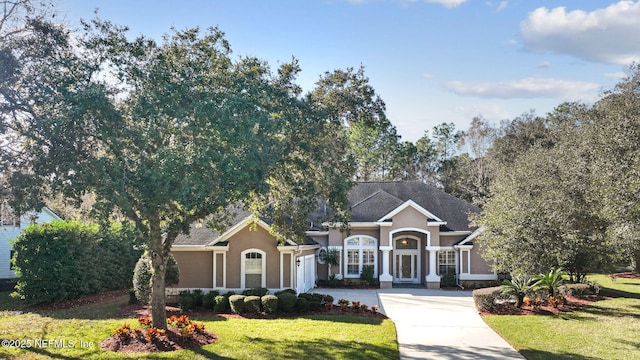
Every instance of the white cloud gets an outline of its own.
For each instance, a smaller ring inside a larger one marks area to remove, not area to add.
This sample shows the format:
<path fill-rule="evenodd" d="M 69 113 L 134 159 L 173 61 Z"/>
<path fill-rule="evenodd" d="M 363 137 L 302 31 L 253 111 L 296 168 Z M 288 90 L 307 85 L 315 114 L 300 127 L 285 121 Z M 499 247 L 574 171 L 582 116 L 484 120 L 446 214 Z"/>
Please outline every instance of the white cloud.
<path fill-rule="evenodd" d="M 468 0 L 422 0 L 423 2 L 428 3 L 432 3 L 441 5 L 447 8 L 452 8 L 457 7 L 466 2 Z M 419 0 L 417 0 L 401 0 L 404 2 L 415 2 Z"/>
<path fill-rule="evenodd" d="M 538 65 L 537 68 L 540 69 L 547 69 L 551 66 L 550 62 L 546 61 L 544 61 Z"/>
<path fill-rule="evenodd" d="M 591 96 L 593 92 L 600 88 L 599 84 L 586 82 L 544 78 L 526 78 L 526 79 L 498 82 L 474 82 L 452 81 L 444 83 L 445 88 L 459 95 L 466 95 L 477 96 L 487 98 L 500 98 L 504 99 L 523 98 L 563 98 L 578 99 Z"/>
<path fill-rule="evenodd" d="M 558 7 L 550 10 L 544 7 L 539 8 L 530 13 L 520 24 L 520 35 L 527 50 L 537 52 L 544 52 L 548 51 L 572 56 L 590 61 L 605 63 L 628 64 L 640 60 L 640 7 L 640 2 L 626 1 L 620 1 L 605 8 L 588 12 L 581 10 L 567 11 L 565 7 Z"/>
<path fill-rule="evenodd" d="M 452 111 L 463 116 L 461 117 L 469 120 L 478 115 L 480 115 L 484 118 L 494 122 L 498 122 L 504 119 L 508 119 L 512 117 L 512 115 L 508 110 L 504 109 L 501 105 L 493 103 L 487 104 L 461 105 L 452 107 Z"/>
<path fill-rule="evenodd" d="M 626 73 L 621 71 L 622 72 L 609 73 L 605 73 L 604 76 L 610 78 L 619 79 L 623 79 L 627 77 L 627 75 Z"/>
<path fill-rule="evenodd" d="M 429 79 L 432 79 L 434 77 L 433 74 L 429 73 L 424 73 L 423 72 L 422 77 Z"/>
<path fill-rule="evenodd" d="M 503 10 L 507 7 L 508 3 L 508 1 L 501 1 L 496 10 L 498 12 L 502 11 Z"/>

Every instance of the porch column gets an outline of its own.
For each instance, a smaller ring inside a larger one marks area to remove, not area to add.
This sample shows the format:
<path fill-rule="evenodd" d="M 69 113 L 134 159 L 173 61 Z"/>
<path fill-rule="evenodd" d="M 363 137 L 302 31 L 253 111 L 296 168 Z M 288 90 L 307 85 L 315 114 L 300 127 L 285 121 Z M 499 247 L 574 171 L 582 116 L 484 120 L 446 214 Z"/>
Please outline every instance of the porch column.
<path fill-rule="evenodd" d="M 392 284 L 393 278 L 389 271 L 389 261 L 390 251 L 392 250 L 392 246 L 380 246 L 380 250 L 382 251 L 382 273 L 379 277 L 380 284 L 380 288 L 391 288 Z"/>
<path fill-rule="evenodd" d="M 436 270 L 436 260 L 437 260 L 436 256 L 437 252 L 441 248 L 438 246 L 427 246 L 425 248 L 429 254 L 429 270 L 427 275 L 425 279 L 428 288 L 440 288 L 440 276 L 437 275 Z"/>

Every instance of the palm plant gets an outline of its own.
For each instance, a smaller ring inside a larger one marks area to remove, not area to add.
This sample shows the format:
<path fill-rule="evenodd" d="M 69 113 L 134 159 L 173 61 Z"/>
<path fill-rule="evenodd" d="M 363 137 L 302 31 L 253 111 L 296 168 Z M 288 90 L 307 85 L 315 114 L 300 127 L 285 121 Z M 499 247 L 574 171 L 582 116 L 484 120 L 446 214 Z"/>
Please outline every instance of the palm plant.
<path fill-rule="evenodd" d="M 541 274 L 535 277 L 536 285 L 539 287 L 545 287 L 548 289 L 548 293 L 549 297 L 555 297 L 558 288 L 564 281 L 564 275 L 566 274 L 562 268 L 552 269 L 548 274 Z"/>
<path fill-rule="evenodd" d="M 328 266 L 328 271 L 330 278 L 332 275 L 332 267 L 339 265 L 340 255 L 339 251 L 335 248 L 331 248 L 326 251 L 325 259 L 324 257 L 325 262 Z"/>
<path fill-rule="evenodd" d="M 517 277 L 519 276 L 514 277 L 510 280 L 504 280 L 501 286 L 501 295 L 510 297 L 512 296 L 516 298 L 515 306 L 519 308 L 522 306 L 524 298 L 528 292 L 534 289 L 537 285 L 535 279 L 525 275 L 525 276 Z"/>

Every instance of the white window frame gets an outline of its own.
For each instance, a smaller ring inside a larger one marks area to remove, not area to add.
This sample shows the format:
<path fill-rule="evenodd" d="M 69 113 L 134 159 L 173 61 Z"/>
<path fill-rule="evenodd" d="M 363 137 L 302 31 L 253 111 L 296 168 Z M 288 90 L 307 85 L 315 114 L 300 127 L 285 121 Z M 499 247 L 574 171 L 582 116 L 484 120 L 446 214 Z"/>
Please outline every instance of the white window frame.
<path fill-rule="evenodd" d="M 343 250 L 344 274 L 344 278 L 359 278 L 364 265 L 364 254 L 367 249 L 373 251 L 373 257 L 374 277 L 378 279 L 378 240 L 372 236 L 364 235 L 357 235 L 346 238 L 345 237 Z M 358 269 L 358 274 L 350 274 L 348 270 L 349 268 L 348 255 L 350 250 L 356 252 Z M 373 240 L 373 245 L 364 245 L 362 240 Z M 357 239 L 357 245 L 348 245 L 348 242 Z"/>
<path fill-rule="evenodd" d="M 241 252 L 241 288 L 246 290 L 246 255 L 250 253 L 257 253 L 261 255 L 261 287 L 266 288 L 266 252 L 255 248 L 250 248 L 252 249 L 247 249 Z"/>
<path fill-rule="evenodd" d="M 445 267 L 453 269 L 453 274 L 457 276 L 457 255 L 455 250 L 449 249 L 438 250 L 437 259 L 437 270 L 439 275 L 444 276 L 450 272 L 441 272 L 441 266 L 445 266 Z M 448 254 L 444 256 L 446 258 L 444 264 L 441 260 L 441 255 Z M 450 263 L 451 257 L 450 259 L 449 254 L 453 254 L 452 263 Z"/>

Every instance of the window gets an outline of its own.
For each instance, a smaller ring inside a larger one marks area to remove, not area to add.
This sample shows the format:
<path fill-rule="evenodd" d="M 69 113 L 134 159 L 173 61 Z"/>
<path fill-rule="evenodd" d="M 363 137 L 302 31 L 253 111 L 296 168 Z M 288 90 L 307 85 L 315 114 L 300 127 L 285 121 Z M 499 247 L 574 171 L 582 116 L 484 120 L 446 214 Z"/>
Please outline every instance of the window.
<path fill-rule="evenodd" d="M 356 236 L 345 239 L 345 250 L 346 272 L 346 277 L 355 278 L 359 277 L 362 271 L 364 266 L 372 266 L 375 270 L 377 267 L 377 241 L 375 238 L 367 236 Z M 377 271 L 374 271 L 375 275 L 377 278 Z"/>
<path fill-rule="evenodd" d="M 451 250 L 438 251 L 438 274 L 442 275 L 451 273 L 454 274 L 456 273 L 455 258 L 455 251 Z"/>
<path fill-rule="evenodd" d="M 325 264 L 326 262 L 327 252 L 327 248 L 323 247 L 323 248 L 318 249 L 316 254 L 317 262 L 320 264 Z"/>
<path fill-rule="evenodd" d="M 14 256 L 15 252 L 15 250 L 11 250 L 10 253 L 9 263 L 10 265 L 10 270 L 14 270 L 15 267 L 12 260 Z"/>
<path fill-rule="evenodd" d="M 265 287 L 265 253 L 256 249 L 242 251 L 243 264 L 242 265 L 242 288 L 248 288 Z"/>

